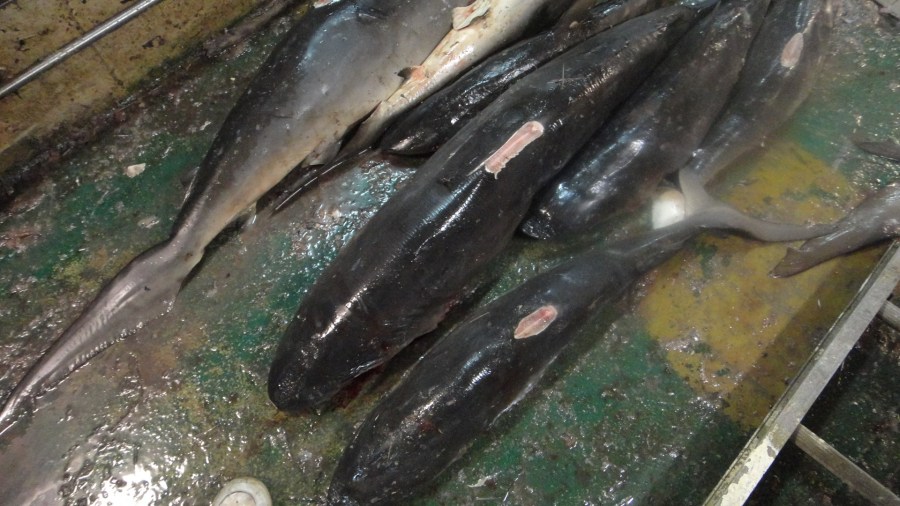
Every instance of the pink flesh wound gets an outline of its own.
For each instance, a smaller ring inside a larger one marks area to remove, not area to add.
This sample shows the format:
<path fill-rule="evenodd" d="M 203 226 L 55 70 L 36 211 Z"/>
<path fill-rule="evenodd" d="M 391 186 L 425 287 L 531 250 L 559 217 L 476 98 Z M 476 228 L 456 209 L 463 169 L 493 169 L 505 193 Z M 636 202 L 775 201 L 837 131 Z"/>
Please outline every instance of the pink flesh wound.
<path fill-rule="evenodd" d="M 556 318 L 558 314 L 557 309 L 551 305 L 547 305 L 539 308 L 530 314 L 521 319 L 514 332 L 514 339 L 522 339 L 534 336 L 539 334 L 549 327 L 549 326 Z"/>
<path fill-rule="evenodd" d="M 544 132 L 544 128 L 542 124 L 536 121 L 529 121 L 521 126 L 500 148 L 484 161 L 484 166 L 486 171 L 496 176 L 506 165 L 511 159 L 515 157 L 527 146 L 532 142 L 542 136 Z"/>
<path fill-rule="evenodd" d="M 780 61 L 781 65 L 786 68 L 793 68 L 799 61 L 803 51 L 804 42 L 802 33 L 797 33 L 790 39 L 783 49 Z"/>

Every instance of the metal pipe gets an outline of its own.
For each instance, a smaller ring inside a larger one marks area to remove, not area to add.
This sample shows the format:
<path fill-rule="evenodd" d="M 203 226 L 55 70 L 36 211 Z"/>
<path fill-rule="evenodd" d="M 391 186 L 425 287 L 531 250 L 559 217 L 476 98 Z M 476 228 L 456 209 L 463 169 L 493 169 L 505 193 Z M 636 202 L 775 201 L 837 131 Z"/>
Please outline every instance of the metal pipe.
<path fill-rule="evenodd" d="M 6 84 L 0 90 L 0 99 L 14 92 L 47 70 L 53 67 L 92 43 L 125 24 L 161 0 L 141 0 L 140 2 L 125 10 L 65 46 L 41 61 L 35 64 Z"/>
<path fill-rule="evenodd" d="M 802 424 L 797 427 L 792 439 L 797 446 L 833 474 L 839 478 L 852 489 L 877 506 L 900 506 L 900 498 L 842 454 Z"/>
<path fill-rule="evenodd" d="M 889 324 L 897 330 L 900 330 L 900 307 L 899 307 L 891 301 L 886 301 L 879 314 Z"/>
<path fill-rule="evenodd" d="M 888 297 L 900 281 L 900 242 L 896 242 L 888 250 L 862 286 L 854 299 L 812 354 L 801 370 L 752 436 L 726 473 L 705 501 L 704 506 L 731 506 L 744 504 L 785 444 L 796 430 L 801 421 L 839 367 L 862 333 L 869 325 Z"/>

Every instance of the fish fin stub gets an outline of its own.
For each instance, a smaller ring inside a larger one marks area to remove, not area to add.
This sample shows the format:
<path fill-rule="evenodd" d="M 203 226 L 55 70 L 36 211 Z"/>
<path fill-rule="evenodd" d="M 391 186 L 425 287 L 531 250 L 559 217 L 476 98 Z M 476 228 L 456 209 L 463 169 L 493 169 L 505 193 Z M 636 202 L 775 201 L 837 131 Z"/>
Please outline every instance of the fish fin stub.
<path fill-rule="evenodd" d="M 367 5 L 365 4 L 357 6 L 357 17 L 362 23 L 382 21 L 389 19 L 390 15 L 386 12 L 378 7 L 376 3 L 371 3 Z M 337 2 L 341 0 L 333 0 Z"/>
<path fill-rule="evenodd" d="M 897 141 L 891 140 L 876 141 L 859 137 L 855 137 L 851 139 L 855 146 L 864 152 L 894 161 L 900 162 L 900 145 Z"/>
<path fill-rule="evenodd" d="M 532 239 L 541 240 L 549 240 L 557 237 L 560 233 L 555 226 L 556 223 L 545 209 L 540 209 L 532 213 L 520 224 L 518 230 L 526 236 Z"/>
<path fill-rule="evenodd" d="M 455 7 L 452 11 L 452 24 L 453 30 L 461 30 L 469 26 L 478 19 L 487 15 L 491 7 L 491 0 L 476 0 L 469 5 L 461 7 Z"/>

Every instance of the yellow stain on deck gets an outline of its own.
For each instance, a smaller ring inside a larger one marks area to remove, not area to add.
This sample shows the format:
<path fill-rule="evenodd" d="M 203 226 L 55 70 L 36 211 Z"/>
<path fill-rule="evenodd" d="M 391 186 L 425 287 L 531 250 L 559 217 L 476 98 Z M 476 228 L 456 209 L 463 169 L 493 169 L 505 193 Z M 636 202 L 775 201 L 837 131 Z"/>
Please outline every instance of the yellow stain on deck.
<path fill-rule="evenodd" d="M 639 306 L 639 314 L 646 320 L 648 333 L 664 348 L 672 369 L 699 393 L 722 400 L 725 413 L 748 430 L 758 425 L 851 297 L 877 258 L 878 251 L 871 250 L 826 263 L 792 278 L 776 279 L 767 275 L 784 255 L 787 245 L 762 243 L 738 237 L 706 234 L 658 270 Z M 740 209 L 770 220 L 825 223 L 835 220 L 859 200 L 844 177 L 835 170 L 793 144 L 780 143 L 741 168 L 741 181 L 722 197 Z"/>

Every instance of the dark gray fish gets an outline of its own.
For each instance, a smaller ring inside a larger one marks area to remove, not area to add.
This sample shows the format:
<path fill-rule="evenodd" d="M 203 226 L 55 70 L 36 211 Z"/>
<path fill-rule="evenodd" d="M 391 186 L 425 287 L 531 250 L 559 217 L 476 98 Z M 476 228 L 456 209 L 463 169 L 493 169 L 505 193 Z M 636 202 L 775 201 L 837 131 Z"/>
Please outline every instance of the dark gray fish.
<path fill-rule="evenodd" d="M 789 248 L 785 257 L 773 270 L 772 275 L 776 277 L 792 276 L 831 259 L 886 240 L 890 238 L 900 236 L 900 182 L 895 181 L 865 200 L 838 223 L 835 231 L 827 235 L 807 241 L 797 249 Z"/>
<path fill-rule="evenodd" d="M 592 312 L 586 309 L 592 303 L 597 306 L 617 300 L 638 275 L 631 258 L 618 252 L 601 249 L 532 279 L 481 310 L 435 344 L 365 419 L 351 444 L 346 449 L 332 478 L 327 503 L 333 505 L 391 504 L 418 493 L 464 453 L 475 439 L 486 431 L 496 418 L 528 392 L 569 341 L 574 332 Z M 675 237 L 672 244 L 680 247 L 680 237 Z"/>
<path fill-rule="evenodd" d="M 748 231 L 743 228 L 744 220 L 729 210 L 720 213 L 721 204 L 708 197 L 698 204 L 711 206 L 676 224 L 613 245 L 596 248 L 530 280 L 493 301 L 439 340 L 411 369 L 367 417 L 339 462 L 328 493 L 328 503 L 346 505 L 390 504 L 417 493 L 466 451 L 473 441 L 538 383 L 547 368 L 573 339 L 579 327 L 602 307 L 618 301 L 639 277 L 677 252 L 686 241 L 704 229 L 735 229 L 754 234 L 759 231 L 768 236 L 780 235 L 789 228 L 804 234 L 806 228 L 767 223 Z"/>
<path fill-rule="evenodd" d="M 882 15 L 887 16 L 891 16 L 895 19 L 900 19 L 900 3 L 896 0 L 874 0 L 880 7 L 879 11 Z"/>
<path fill-rule="evenodd" d="M 587 11 L 575 22 L 570 22 L 514 45 L 494 55 L 478 65 L 448 86 L 428 98 L 388 130 L 381 142 L 381 149 L 393 153 L 407 155 L 430 154 L 449 139 L 482 110 L 519 79 L 576 44 L 606 29 L 658 7 L 661 0 L 615 0 L 601 3 Z"/>
<path fill-rule="evenodd" d="M 726 103 L 744 65 L 744 58 L 766 14 L 769 0 L 730 0 L 722 3 L 684 37 L 651 76 L 547 188 L 539 194 L 529 216 L 520 228 L 526 234 L 535 238 L 546 239 L 589 231 L 613 215 L 634 208 L 645 200 L 666 175 L 676 172 L 687 162 Z"/>
<path fill-rule="evenodd" d="M 311 9 L 275 49 L 224 122 L 200 168 L 169 239 L 136 257 L 118 274 L 29 371 L 10 396 L 0 415 L 0 426 L 12 422 L 18 407 L 45 391 L 118 338 L 135 330 L 143 323 L 166 312 L 189 273 L 201 261 L 206 245 L 230 223 L 303 160 L 324 151 L 401 84 L 397 71 L 421 61 L 449 29 L 452 3 L 446 0 L 343 0 Z"/>
<path fill-rule="evenodd" d="M 748 54 L 747 61 L 729 103 L 716 121 L 689 163 L 679 173 L 679 179 L 683 192 L 697 191 L 740 156 L 757 146 L 792 115 L 808 95 L 812 85 L 812 78 L 827 55 L 828 44 L 832 35 L 838 0 L 773 0 L 773 4 Z M 826 226 L 821 226 L 819 235 L 832 232 Z"/>
<path fill-rule="evenodd" d="M 856 139 L 853 140 L 854 144 L 860 149 L 868 153 L 872 154 L 895 161 L 900 161 L 900 144 L 893 140 L 879 141 L 871 141 Z"/>
<path fill-rule="evenodd" d="M 837 0 L 773 0 L 773 5 L 748 54 L 747 62 L 730 101 L 690 162 L 690 166 L 702 183 L 709 182 L 722 170 L 743 154 L 761 144 L 767 136 L 789 119 L 809 94 L 814 76 L 827 55 L 835 17 Z"/>
<path fill-rule="evenodd" d="M 513 86 L 427 161 L 407 184 L 349 242 L 311 288 L 279 344 L 269 377 L 269 397 L 280 410 L 302 410 L 322 404 L 358 375 L 386 361 L 415 338 L 433 330 L 476 273 L 503 249 L 526 211 L 535 192 L 553 176 L 631 90 L 629 83 L 641 82 L 694 20 L 695 10 L 673 6 L 595 36 Z M 565 67 L 569 79 L 558 79 Z"/>

